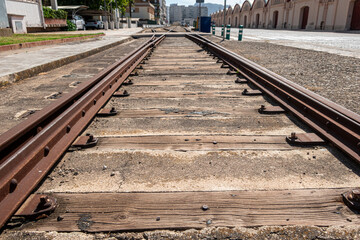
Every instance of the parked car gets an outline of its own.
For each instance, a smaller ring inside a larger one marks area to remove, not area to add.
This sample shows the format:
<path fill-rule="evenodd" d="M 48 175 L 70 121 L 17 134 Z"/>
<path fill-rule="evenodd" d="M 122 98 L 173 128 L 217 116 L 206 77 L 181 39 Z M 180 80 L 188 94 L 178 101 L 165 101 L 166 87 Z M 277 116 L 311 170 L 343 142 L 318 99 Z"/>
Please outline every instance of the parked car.
<path fill-rule="evenodd" d="M 80 16 L 78 15 L 74 15 L 70 21 L 76 25 L 77 30 L 86 30 L 85 23 L 84 19 Z"/>
<path fill-rule="evenodd" d="M 88 20 L 85 25 L 87 27 L 85 28 L 92 29 L 102 29 L 104 28 L 104 24 L 103 21 L 97 20 L 95 20 L 91 19 L 93 20 Z"/>

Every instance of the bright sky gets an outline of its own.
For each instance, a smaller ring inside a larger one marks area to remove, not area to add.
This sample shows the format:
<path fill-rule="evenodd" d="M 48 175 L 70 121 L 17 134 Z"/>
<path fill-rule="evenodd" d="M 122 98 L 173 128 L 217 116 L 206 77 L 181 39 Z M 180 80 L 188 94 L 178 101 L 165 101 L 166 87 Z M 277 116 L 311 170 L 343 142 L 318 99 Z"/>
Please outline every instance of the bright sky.
<path fill-rule="evenodd" d="M 194 5 L 196 1 L 197 0 L 166 0 L 166 5 L 169 6 L 169 5 L 174 3 L 178 3 L 178 5 L 186 5 L 186 6 L 190 5 Z M 229 5 L 233 6 L 238 3 L 239 4 L 243 3 L 246 0 L 226 0 L 226 4 Z M 205 0 L 205 3 L 209 3 L 224 4 L 224 1 L 222 0 Z"/>

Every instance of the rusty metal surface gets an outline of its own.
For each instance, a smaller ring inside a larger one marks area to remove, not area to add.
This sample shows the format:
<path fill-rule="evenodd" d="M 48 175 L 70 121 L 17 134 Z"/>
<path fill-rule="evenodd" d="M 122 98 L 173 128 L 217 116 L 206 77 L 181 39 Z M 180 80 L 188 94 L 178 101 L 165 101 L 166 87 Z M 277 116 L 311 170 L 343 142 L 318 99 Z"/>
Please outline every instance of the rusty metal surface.
<path fill-rule="evenodd" d="M 292 82 L 224 48 L 198 35 L 187 35 L 187 37 L 203 47 L 203 48 L 216 55 L 230 66 L 236 69 L 240 75 L 248 80 L 260 90 L 278 102 L 281 106 L 295 115 L 319 134 L 339 148 L 360 164 L 360 116 Z"/>
<path fill-rule="evenodd" d="M 63 153 L 71 144 L 112 95 L 121 85 L 124 80 L 134 71 L 136 67 L 145 57 L 151 53 L 151 49 L 161 42 L 166 37 L 163 36 L 156 39 L 153 37 L 138 48 L 114 64 L 102 71 L 88 82 L 71 93 L 38 112 L 19 125 L 11 129 L 0 136 L 0 229 L 12 214 L 17 210 L 20 205 L 52 167 Z"/>
<path fill-rule="evenodd" d="M 352 189 L 352 190 L 342 194 L 344 203 L 351 209 L 354 210 L 360 210 L 360 189 Z"/>
<path fill-rule="evenodd" d="M 57 200 L 56 198 L 43 194 L 35 194 L 28 198 L 18 211 L 14 214 L 14 216 L 21 217 L 23 217 L 31 219 L 36 219 L 41 218 L 50 214 L 55 210 L 58 205 Z"/>

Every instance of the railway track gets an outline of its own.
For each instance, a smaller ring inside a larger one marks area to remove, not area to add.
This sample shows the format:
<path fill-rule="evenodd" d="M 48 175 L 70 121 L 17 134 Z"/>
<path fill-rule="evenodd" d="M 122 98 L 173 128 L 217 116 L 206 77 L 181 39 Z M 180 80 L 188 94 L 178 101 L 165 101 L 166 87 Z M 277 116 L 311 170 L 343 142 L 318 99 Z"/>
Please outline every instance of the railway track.
<path fill-rule="evenodd" d="M 185 37 L 153 37 L 125 57 L 104 70 L 76 90 L 35 114 L 19 125 L 0 136 L 0 226 L 42 218 L 22 225 L 21 231 L 33 230 L 67 232 L 73 231 L 98 232 L 137 231 L 163 229 L 187 229 L 191 228 L 282 225 L 355 226 L 360 223 L 356 208 L 359 196 L 355 189 L 359 184 L 360 120 L 359 116 L 274 74 L 196 34 L 190 34 Z"/>

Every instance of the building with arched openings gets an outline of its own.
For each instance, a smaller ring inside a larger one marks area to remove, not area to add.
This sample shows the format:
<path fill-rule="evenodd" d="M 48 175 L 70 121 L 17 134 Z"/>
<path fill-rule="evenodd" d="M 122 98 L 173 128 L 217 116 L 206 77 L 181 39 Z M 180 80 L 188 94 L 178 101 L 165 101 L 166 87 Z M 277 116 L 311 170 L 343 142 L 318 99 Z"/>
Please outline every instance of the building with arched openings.
<path fill-rule="evenodd" d="M 251 28 L 282 29 L 326 30 L 335 31 L 360 30 L 360 0 L 247 0 L 241 5 L 236 4 L 233 8 L 229 7 L 226 11 L 226 25 L 230 24 L 233 27 L 240 25 Z M 223 23 L 223 11 L 219 11 L 211 15 L 212 19 L 216 26 L 221 26 Z"/>

